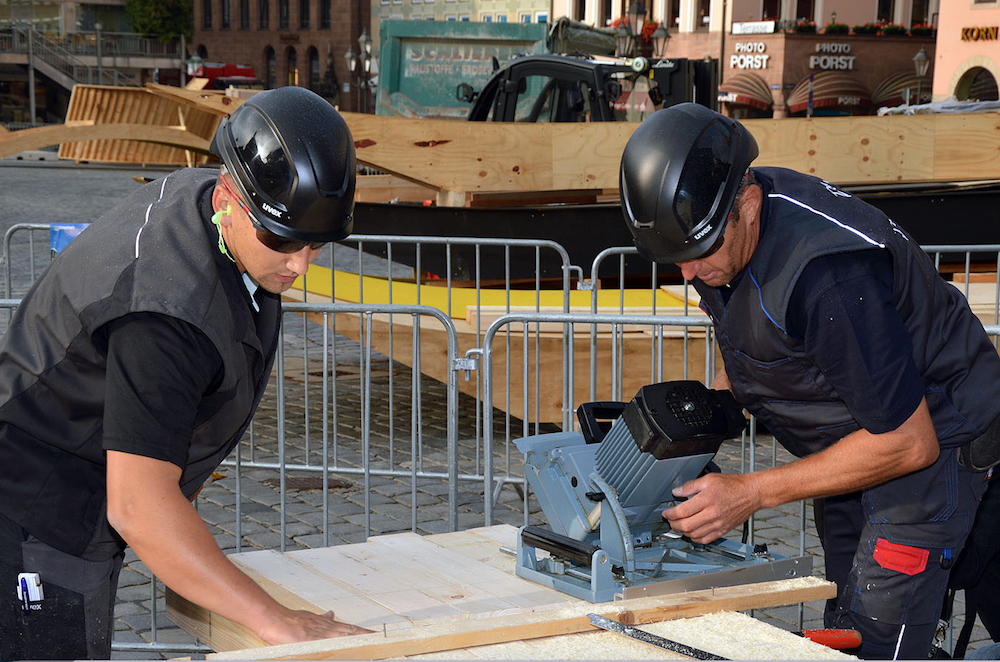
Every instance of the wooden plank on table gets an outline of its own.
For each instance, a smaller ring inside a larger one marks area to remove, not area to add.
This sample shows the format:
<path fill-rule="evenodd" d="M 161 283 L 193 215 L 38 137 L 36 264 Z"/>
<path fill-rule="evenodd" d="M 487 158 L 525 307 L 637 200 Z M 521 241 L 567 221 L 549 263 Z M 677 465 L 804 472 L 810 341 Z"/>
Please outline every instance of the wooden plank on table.
<path fill-rule="evenodd" d="M 571 605 L 491 618 L 437 624 L 351 637 L 244 650 L 209 655 L 208 659 L 378 659 L 434 652 L 487 644 L 588 631 L 592 629 L 587 614 L 592 612 L 629 624 L 642 624 L 723 611 L 735 611 L 830 598 L 836 594 L 835 585 L 817 578 L 808 577 L 625 601 L 614 603 L 591 604 L 580 601 Z"/>
<path fill-rule="evenodd" d="M 365 578 L 378 576 L 378 586 L 373 589 L 368 581 L 362 580 L 366 595 L 372 600 L 410 621 L 438 618 L 455 617 L 479 602 L 492 604 L 497 608 L 512 607 L 511 603 L 493 601 L 494 596 L 473 585 L 465 585 L 459 578 L 435 570 L 433 554 L 421 560 L 421 537 L 411 533 L 386 536 L 394 541 L 381 545 L 378 538 L 359 544 L 290 553 L 295 559 L 321 572 L 330 574 L 339 572 L 342 564 L 338 557 L 345 557 L 367 569 L 358 575 Z M 470 565 L 475 562 L 465 557 L 463 564 Z M 463 565 L 460 559 L 456 566 Z"/>
<path fill-rule="evenodd" d="M 434 579 L 435 587 L 421 590 L 429 595 L 436 596 L 465 614 L 476 614 L 507 611 L 521 607 L 566 602 L 568 597 L 563 593 L 543 586 L 527 584 L 511 571 L 504 571 L 482 563 L 460 552 L 437 543 L 438 536 L 423 537 L 412 534 L 391 535 L 371 539 L 372 545 L 388 548 L 399 567 L 410 573 L 419 573 Z"/>

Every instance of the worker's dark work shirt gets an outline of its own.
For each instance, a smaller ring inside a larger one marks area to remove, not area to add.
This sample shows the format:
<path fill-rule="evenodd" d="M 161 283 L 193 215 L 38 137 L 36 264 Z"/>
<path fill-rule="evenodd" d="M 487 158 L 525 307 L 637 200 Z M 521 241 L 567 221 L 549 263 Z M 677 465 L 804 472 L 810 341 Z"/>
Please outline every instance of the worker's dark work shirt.
<path fill-rule="evenodd" d="M 879 434 L 897 429 L 915 411 L 923 396 L 924 382 L 913 359 L 911 339 L 892 301 L 893 277 L 891 258 L 886 250 L 871 250 L 821 257 L 810 261 L 794 287 L 786 318 L 788 334 L 803 342 L 808 359 L 820 368 L 827 379 L 835 388 L 858 423 L 871 433 Z"/>
<path fill-rule="evenodd" d="M 206 335 L 188 322 L 156 313 L 128 315 L 107 325 L 107 387 L 103 425 L 103 449 L 124 452 L 166 461 L 184 468 L 194 429 L 196 413 L 203 395 L 216 389 L 222 377 L 222 360 Z"/>

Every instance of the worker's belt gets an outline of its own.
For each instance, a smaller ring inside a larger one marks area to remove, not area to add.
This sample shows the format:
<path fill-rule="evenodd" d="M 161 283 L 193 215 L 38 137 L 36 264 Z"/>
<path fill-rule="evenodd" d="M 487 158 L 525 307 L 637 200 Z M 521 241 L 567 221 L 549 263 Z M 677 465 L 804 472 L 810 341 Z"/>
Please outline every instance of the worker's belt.
<path fill-rule="evenodd" d="M 1000 463 L 1000 416 L 998 416 L 981 436 L 967 443 L 960 448 L 959 455 L 960 463 L 970 471 L 980 472 L 985 471 Z"/>

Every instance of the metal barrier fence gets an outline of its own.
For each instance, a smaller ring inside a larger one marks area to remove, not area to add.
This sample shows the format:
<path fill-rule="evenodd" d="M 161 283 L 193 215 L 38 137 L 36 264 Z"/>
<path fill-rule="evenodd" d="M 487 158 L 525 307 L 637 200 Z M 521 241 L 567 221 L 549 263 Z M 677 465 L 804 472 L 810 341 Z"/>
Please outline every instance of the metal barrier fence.
<path fill-rule="evenodd" d="M 630 398 L 633 384 L 692 377 L 710 382 L 716 356 L 713 330 L 704 315 L 690 311 L 690 292 L 682 286 L 675 305 L 661 308 L 653 295 L 650 315 L 626 315 L 624 261 L 635 248 L 611 248 L 594 261 L 588 282 L 577 278 L 587 292 L 571 293 L 572 273 L 582 274 L 559 245 L 551 242 L 353 235 L 354 247 L 323 254 L 331 273 L 310 272 L 302 303 L 287 303 L 276 372 L 250 432 L 198 500 L 199 510 L 226 552 L 335 544 L 396 531 L 439 532 L 501 521 L 518 525 L 536 517 L 511 440 L 517 436 L 576 426 L 571 414 L 579 400 Z M 939 264 L 953 254 L 966 255 L 960 286 L 993 337 L 1000 335 L 998 282 L 976 283 L 976 269 L 1000 263 L 1000 246 L 925 246 Z M 47 261 L 48 245 L 32 233 L 49 230 L 48 224 L 19 224 L 5 234 L 3 253 L 6 299 L 0 306 L 10 309 Z M 509 261 L 512 251 L 528 251 L 537 262 L 545 251 L 557 256 L 562 275 L 553 296 L 540 278 L 521 284 L 508 277 L 487 283 L 480 268 L 487 251 L 499 251 Z M 163 595 L 155 581 L 148 582 L 149 644 L 116 640 L 116 651 L 204 652 L 200 645 L 158 641 L 157 606 Z M 733 451 L 732 470 L 751 471 L 766 463 L 753 426 Z M 619 259 L 619 293 L 597 287 L 603 265 L 612 257 Z M 806 552 L 808 527 L 805 503 L 797 504 L 799 553 Z M 460 262 L 473 279 L 462 283 L 452 277 L 454 266 Z M 770 465 L 789 459 L 771 442 Z M 24 284 L 12 274 L 12 246 L 19 251 L 14 272 L 28 275 Z M 354 303 L 340 301 L 344 287 L 354 290 Z M 554 418 L 543 416 L 548 400 L 556 401 Z M 29 232 L 27 242 L 13 243 L 14 232 Z M 437 270 L 442 279 L 431 282 L 425 272 Z M 576 313 L 583 295 L 589 313 Z M 657 291 L 655 269 L 648 290 Z M 605 306 L 600 292 L 618 304 Z"/>

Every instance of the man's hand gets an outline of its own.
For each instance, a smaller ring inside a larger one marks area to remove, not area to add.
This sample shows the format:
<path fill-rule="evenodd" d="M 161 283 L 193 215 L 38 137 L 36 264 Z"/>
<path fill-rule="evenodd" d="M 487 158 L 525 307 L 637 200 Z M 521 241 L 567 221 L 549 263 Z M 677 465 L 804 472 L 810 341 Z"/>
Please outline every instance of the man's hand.
<path fill-rule="evenodd" d="M 273 645 L 303 641 L 370 633 L 370 630 L 335 620 L 334 612 L 330 611 L 324 614 L 315 614 L 311 612 L 285 609 L 280 617 L 263 627 L 259 634 L 267 644 Z"/>
<path fill-rule="evenodd" d="M 754 481 L 754 474 L 730 474 L 710 473 L 686 483 L 673 491 L 673 496 L 688 499 L 674 507 L 663 511 L 663 517 L 669 521 L 671 528 L 698 543 L 709 543 L 721 537 L 744 522 L 761 508 L 761 496 Z"/>

